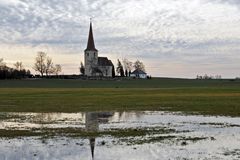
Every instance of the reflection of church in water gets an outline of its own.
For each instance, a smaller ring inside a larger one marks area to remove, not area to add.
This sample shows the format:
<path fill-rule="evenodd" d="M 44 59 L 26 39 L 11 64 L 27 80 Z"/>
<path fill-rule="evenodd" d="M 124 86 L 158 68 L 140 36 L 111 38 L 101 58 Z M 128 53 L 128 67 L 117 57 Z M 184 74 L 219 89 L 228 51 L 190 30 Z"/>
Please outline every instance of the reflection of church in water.
<path fill-rule="evenodd" d="M 130 120 L 128 119 L 136 118 L 142 115 L 142 113 L 140 112 L 87 112 L 85 115 L 85 126 L 86 132 L 92 133 L 95 133 L 101 131 L 100 129 L 100 125 L 103 124 L 115 122 L 126 121 Z M 94 154 L 96 143 L 96 136 L 90 136 L 89 138 L 89 142 L 90 146 L 92 159 L 94 159 Z M 95 134 L 91 134 L 93 135 Z"/>
<path fill-rule="evenodd" d="M 109 118 L 113 116 L 115 114 L 111 112 L 87 112 L 85 118 L 86 122 L 85 120 L 86 130 L 88 132 L 98 132 L 99 130 L 99 124 L 102 123 L 107 123 Z M 91 151 L 92 158 L 94 159 L 94 154 L 96 139 L 96 137 L 92 136 L 93 137 L 89 137 L 89 139 Z"/>

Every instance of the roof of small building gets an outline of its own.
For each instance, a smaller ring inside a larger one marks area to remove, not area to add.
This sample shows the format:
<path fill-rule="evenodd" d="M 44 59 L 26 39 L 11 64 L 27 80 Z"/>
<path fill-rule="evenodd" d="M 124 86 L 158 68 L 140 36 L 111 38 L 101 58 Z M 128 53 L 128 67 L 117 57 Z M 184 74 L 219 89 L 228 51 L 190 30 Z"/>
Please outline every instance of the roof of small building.
<path fill-rule="evenodd" d="M 98 66 L 113 66 L 113 64 L 111 60 L 107 60 L 109 59 L 106 57 L 98 57 Z"/>
<path fill-rule="evenodd" d="M 134 71 L 130 74 L 148 74 L 143 71 L 139 69 L 138 69 Z"/>

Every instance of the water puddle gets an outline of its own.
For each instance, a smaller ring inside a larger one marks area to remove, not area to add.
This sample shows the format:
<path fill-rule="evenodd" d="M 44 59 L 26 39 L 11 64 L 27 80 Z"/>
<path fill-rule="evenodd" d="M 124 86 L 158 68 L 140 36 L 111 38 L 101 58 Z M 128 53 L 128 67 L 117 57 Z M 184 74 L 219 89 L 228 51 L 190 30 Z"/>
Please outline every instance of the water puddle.
<path fill-rule="evenodd" d="M 94 158 L 96 160 L 110 160 L 114 159 L 121 160 L 141 160 L 149 159 L 153 160 L 166 159 L 240 159 L 240 118 L 207 116 L 185 115 L 180 113 L 156 112 L 150 112 L 98 112 L 76 113 L 0 113 L 0 159 L 7 160 L 18 160 L 20 156 L 23 159 L 73 159 L 89 160 Z"/>

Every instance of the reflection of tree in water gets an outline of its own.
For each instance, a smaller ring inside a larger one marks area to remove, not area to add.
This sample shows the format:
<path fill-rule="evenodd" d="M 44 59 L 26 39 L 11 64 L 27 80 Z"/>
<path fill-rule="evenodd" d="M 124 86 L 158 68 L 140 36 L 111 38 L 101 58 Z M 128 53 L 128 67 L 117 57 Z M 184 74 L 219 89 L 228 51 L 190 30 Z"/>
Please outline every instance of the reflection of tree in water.
<path fill-rule="evenodd" d="M 137 119 L 141 117 L 143 114 L 143 112 L 115 112 L 113 117 L 111 118 L 112 120 L 113 121 L 117 122 L 121 121 L 125 121 L 133 118 L 137 118 Z"/>
<path fill-rule="evenodd" d="M 86 127 L 86 131 L 88 132 L 95 133 L 99 131 L 99 124 L 102 123 L 107 123 L 109 118 L 113 116 L 115 114 L 111 112 L 87 112 L 86 115 L 85 120 L 86 118 L 86 123 L 85 121 Z M 89 137 L 90 146 L 91 150 L 92 157 L 94 160 L 94 153 L 96 137 L 94 136 L 90 136 L 92 137 Z"/>
<path fill-rule="evenodd" d="M 120 118 L 129 119 L 134 117 L 135 115 L 136 118 L 140 118 L 141 117 L 143 113 L 141 112 L 120 112 L 121 114 Z"/>
<path fill-rule="evenodd" d="M 37 113 L 33 120 L 33 121 L 41 124 L 48 123 L 49 123 L 56 120 L 59 116 L 60 118 L 61 113 Z"/>

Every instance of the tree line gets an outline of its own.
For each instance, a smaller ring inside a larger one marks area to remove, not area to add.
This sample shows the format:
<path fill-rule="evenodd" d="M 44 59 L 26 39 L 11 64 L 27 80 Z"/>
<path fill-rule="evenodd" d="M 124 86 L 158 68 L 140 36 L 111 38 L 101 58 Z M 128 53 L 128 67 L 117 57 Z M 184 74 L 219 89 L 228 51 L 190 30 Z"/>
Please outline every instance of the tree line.
<path fill-rule="evenodd" d="M 58 64 L 54 65 L 52 58 L 47 56 L 48 55 L 44 52 L 38 52 L 34 63 L 33 69 L 41 75 L 41 77 L 45 76 L 47 77 L 53 74 L 58 75 L 62 70 L 62 68 L 60 64 Z M 14 68 L 9 67 L 4 61 L 3 58 L 0 58 L 0 79 L 14 79 L 29 78 L 33 77 L 33 76 L 30 71 L 25 69 L 22 62 L 19 61 L 14 64 Z"/>
<path fill-rule="evenodd" d="M 222 76 L 221 75 L 217 75 L 213 76 L 214 75 L 210 75 L 204 74 L 206 75 L 201 76 L 203 75 L 198 75 L 197 74 L 196 79 L 201 80 L 205 80 L 218 79 L 222 79 Z"/>
<path fill-rule="evenodd" d="M 121 76 L 122 77 L 130 77 L 131 74 L 133 70 L 140 70 L 146 72 L 145 67 L 145 65 L 143 64 L 144 63 L 138 60 L 134 62 L 132 62 L 125 58 L 125 59 L 122 60 L 122 63 L 118 58 L 118 61 L 116 69 L 117 75 Z"/>
<path fill-rule="evenodd" d="M 16 62 L 14 65 L 15 68 L 8 67 L 6 63 L 4 62 L 3 58 L 0 58 L 0 79 L 13 79 L 30 78 L 32 76 L 30 70 L 26 70 L 23 65 L 22 62 Z"/>
<path fill-rule="evenodd" d="M 47 55 L 47 53 L 43 52 L 38 52 L 34 63 L 33 68 L 36 72 L 40 74 L 37 77 L 41 76 L 42 77 L 46 76 L 47 77 L 54 75 L 58 76 L 61 71 L 62 71 L 62 67 L 59 63 L 54 65 L 52 58 Z M 33 76 L 30 71 L 25 69 L 22 62 L 21 61 L 17 62 L 14 64 L 14 68 L 8 67 L 4 61 L 2 57 L 0 60 L 0 79 L 14 79 L 29 78 L 33 77 Z M 132 62 L 125 58 L 125 59 L 122 60 L 122 62 L 118 59 L 116 70 L 116 75 L 122 77 L 129 77 L 133 70 L 141 70 L 145 72 L 145 66 L 142 62 L 138 60 L 134 62 Z M 80 64 L 80 72 L 83 76 L 85 73 L 85 68 L 82 62 Z M 115 77 L 115 70 L 113 67 L 113 74 Z"/>

